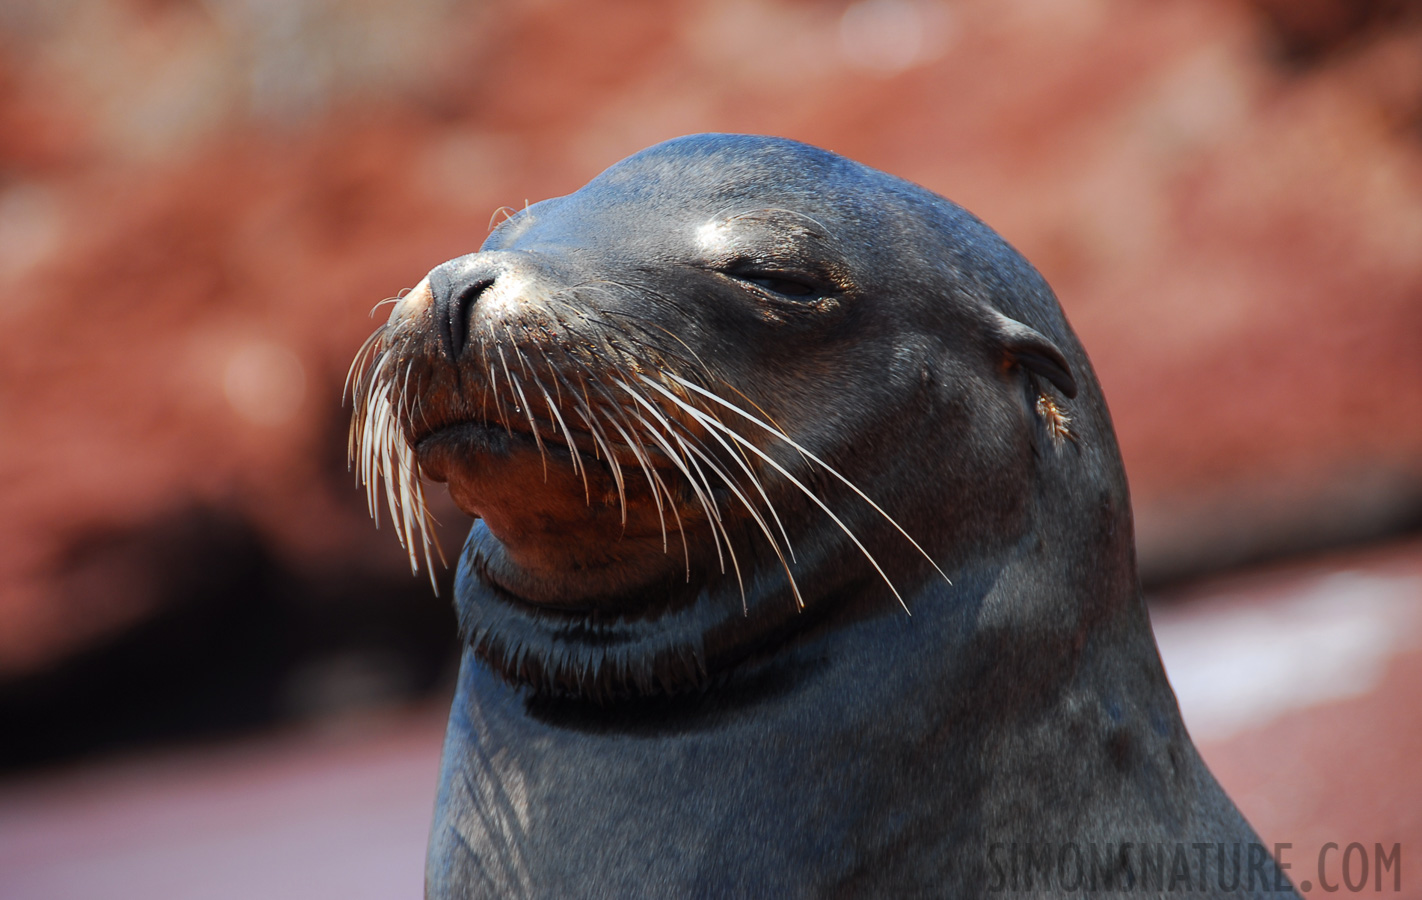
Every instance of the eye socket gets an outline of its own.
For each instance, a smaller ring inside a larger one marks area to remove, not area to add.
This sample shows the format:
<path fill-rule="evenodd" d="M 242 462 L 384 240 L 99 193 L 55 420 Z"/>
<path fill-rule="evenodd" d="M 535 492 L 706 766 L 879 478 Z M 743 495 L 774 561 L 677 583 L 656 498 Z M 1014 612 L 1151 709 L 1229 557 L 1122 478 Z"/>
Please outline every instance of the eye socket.
<path fill-rule="evenodd" d="M 802 298 L 820 296 L 824 291 L 820 286 L 798 276 L 777 272 L 754 272 L 750 273 L 729 273 L 738 280 L 754 285 L 772 293 L 791 298 Z"/>

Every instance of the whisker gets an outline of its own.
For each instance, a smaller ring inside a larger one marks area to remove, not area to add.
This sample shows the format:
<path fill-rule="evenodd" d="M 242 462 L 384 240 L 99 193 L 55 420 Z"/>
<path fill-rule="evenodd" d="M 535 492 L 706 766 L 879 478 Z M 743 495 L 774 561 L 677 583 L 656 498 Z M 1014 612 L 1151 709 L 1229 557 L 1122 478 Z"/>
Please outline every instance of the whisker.
<path fill-rule="evenodd" d="M 679 466 L 701 498 L 703 484 L 708 497 L 711 491 L 709 481 L 694 457 L 698 457 L 741 502 L 765 534 L 790 579 L 793 594 L 799 607 L 803 608 L 804 604 L 783 553 L 764 519 L 746 496 L 724 470 L 715 464 L 710 456 L 686 442 L 654 404 L 621 380 L 616 383 L 647 409 L 687 455 L 686 460 L 695 468 L 697 477 L 693 477 L 684 464 Z M 719 526 L 734 564 L 735 558 L 729 535 L 717 511 L 712 530 Z M 741 589 L 743 612 L 747 611 L 743 583 Z M 712 509 L 717 509 L 713 498 L 711 504 Z M 739 584 L 739 568 L 737 564 L 736 569 Z"/>
<path fill-rule="evenodd" d="M 591 408 L 591 403 L 587 391 L 586 381 L 580 377 L 579 382 L 582 389 L 582 398 L 586 408 Z"/>
<path fill-rule="evenodd" d="M 405 437 L 401 422 L 421 413 L 418 391 L 410 391 L 416 368 L 412 360 L 401 360 L 399 348 L 388 340 L 388 329 L 381 327 L 365 340 L 348 370 L 345 389 L 353 398 L 354 408 L 348 442 L 348 456 L 357 481 L 365 489 L 367 505 L 377 528 L 380 524 L 380 497 L 383 493 L 397 539 L 408 555 L 412 571 L 417 573 L 422 558 L 428 569 L 432 588 L 438 595 L 438 585 L 434 570 L 434 557 L 445 560 L 442 548 L 433 537 L 436 524 L 426 505 L 417 456 Z"/>
<path fill-rule="evenodd" d="M 707 390 L 685 380 L 670 371 L 666 374 L 689 389 L 721 405 L 791 446 L 849 488 L 876 511 L 906 539 L 934 568 L 951 585 L 951 580 L 921 545 L 900 526 L 898 522 L 854 484 L 823 460 L 791 438 L 782 430 L 769 426 L 748 413 Z M 748 447 L 755 446 L 748 443 Z"/>
<path fill-rule="evenodd" d="M 778 529 L 785 543 L 785 549 L 790 555 L 791 562 L 795 560 L 792 543 L 760 479 L 750 467 L 748 458 L 738 444 L 729 443 L 714 429 L 708 429 L 708 435 L 718 442 L 728 453 L 750 480 L 764 502 Z M 680 408 L 686 409 L 686 403 L 653 379 L 642 376 L 643 382 L 663 395 Z M 731 485 L 731 480 L 723 476 L 723 480 Z M 743 503 L 751 510 L 751 505 L 743 499 Z M 767 534 L 773 544 L 777 543 L 771 535 Z"/>
<path fill-rule="evenodd" d="M 363 455 L 363 465 L 361 477 L 367 489 L 368 508 L 377 528 L 379 528 L 378 491 L 377 480 L 379 444 L 376 439 L 380 413 L 383 403 L 381 396 L 372 395 L 364 421 L 363 446 L 367 449 Z"/>
<path fill-rule="evenodd" d="M 626 382 L 619 378 L 614 380 L 614 384 L 623 390 L 637 403 L 642 406 L 655 417 L 658 423 L 667 434 L 676 436 L 676 430 L 657 407 Z M 700 481 L 684 468 L 678 455 L 663 443 L 662 450 L 683 470 L 683 474 L 691 481 L 694 489 L 700 490 L 702 483 L 710 491 L 710 485 L 698 468 L 697 475 Z M 719 522 L 721 518 L 719 508 L 713 500 L 707 511 L 708 516 Z M 655 440 L 659 434 L 641 414 L 637 414 L 639 421 L 648 426 L 648 432 Z"/>
<path fill-rule="evenodd" d="M 585 489 L 585 499 L 590 505 L 590 490 L 587 479 L 586 471 L 571 433 L 556 406 L 541 381 L 535 378 L 536 383 L 552 416 L 556 421 L 557 427 L 561 429 L 572 460 L 574 472 L 580 475 Z"/>
<path fill-rule="evenodd" d="M 491 361 L 489 365 L 490 382 L 496 410 L 499 414 L 499 419 L 504 426 L 509 437 L 512 438 L 512 428 L 502 401 L 498 393 L 497 376 L 495 369 Z"/>
<path fill-rule="evenodd" d="M 605 434 L 597 423 L 591 404 L 586 392 L 586 383 L 580 378 L 583 393 L 581 397 L 568 386 L 577 405 L 576 410 L 593 437 L 595 459 L 604 459 L 612 474 L 619 498 L 622 526 L 626 526 L 628 513 L 624 480 L 620 464 L 612 453 Z M 560 380 L 564 380 L 562 373 L 554 370 L 555 376 Z"/>
<path fill-rule="evenodd" d="M 670 499 L 671 495 L 665 488 L 646 455 L 645 447 L 610 413 L 618 409 L 617 405 L 596 383 L 593 388 L 604 397 L 611 409 L 605 420 L 618 432 L 638 463 L 647 479 L 658 513 L 663 543 L 663 552 L 667 551 L 668 543 L 662 494 L 664 491 Z"/>
<path fill-rule="evenodd" d="M 710 483 L 696 461 L 682 453 L 678 453 L 645 417 L 639 414 L 637 418 L 645 425 L 648 436 L 658 443 L 662 450 L 690 483 L 698 502 L 706 513 L 715 537 L 718 528 L 736 572 L 744 607 L 745 601 L 744 585 L 741 581 L 740 570 L 729 535 L 722 520 L 719 507 L 712 495 Z M 684 450 L 686 446 L 658 408 L 620 378 L 614 382 L 656 417 L 666 433 Z M 688 580 L 690 576 L 689 551 L 687 547 Z M 724 560 L 721 565 L 724 574 Z"/>
<path fill-rule="evenodd" d="M 906 612 L 912 615 L 906 603 L 896 588 L 873 556 L 842 520 L 813 492 L 782 466 L 742 436 L 716 422 L 716 427 L 723 429 L 734 440 L 741 443 L 778 471 L 807 497 L 824 511 L 856 546 L 879 574 Z"/>
<path fill-rule="evenodd" d="M 681 471 L 690 483 L 702 508 L 708 512 L 708 517 L 712 522 L 713 533 L 719 522 L 719 516 L 711 519 L 711 511 L 714 507 L 714 501 L 710 501 L 712 507 L 708 510 L 708 499 L 701 487 L 691 476 L 683 462 L 676 456 L 674 451 L 641 415 L 634 412 L 635 417 L 644 427 L 645 433 L 655 441 Z M 672 511 L 683 547 L 687 583 L 691 581 L 691 572 L 688 542 L 683 521 L 680 516 L 676 500 L 658 475 L 657 482 L 667 494 L 668 504 Z M 666 548 L 664 539 L 664 552 L 668 552 Z"/>
<path fill-rule="evenodd" d="M 519 397 L 530 426 L 534 439 L 539 451 L 542 464 L 544 481 L 546 482 L 548 474 L 547 463 L 547 453 L 530 406 L 517 378 L 510 373 L 509 377 L 512 385 Z"/>
<path fill-rule="evenodd" d="M 516 215 L 518 211 L 506 206 L 500 206 L 494 210 L 490 217 L 487 230 L 492 231 L 496 225 L 495 220 L 500 213 L 504 213 L 506 221 Z"/>
<path fill-rule="evenodd" d="M 386 476 L 383 480 L 388 507 L 392 516 L 392 525 L 396 525 L 397 506 L 394 490 L 394 483 L 390 475 L 394 472 L 392 438 L 390 432 L 392 427 L 393 411 L 387 397 L 383 399 L 378 414 L 377 432 L 380 436 L 380 464 L 379 471 Z"/>
<path fill-rule="evenodd" d="M 519 358 L 518 360 L 520 368 L 526 377 L 530 377 L 525 358 L 521 351 L 518 350 L 518 346 L 513 336 L 511 328 L 507 323 L 504 326 L 505 333 L 508 338 L 508 346 L 518 354 Z M 502 353 L 502 344 L 500 350 Z"/>
<path fill-rule="evenodd" d="M 721 467 L 716 464 L 704 450 L 685 443 L 681 435 L 674 435 L 678 443 L 682 445 L 686 451 L 699 457 L 739 500 L 765 536 L 785 571 L 794 598 L 798 608 L 803 609 L 805 605 L 792 571 L 785 555 L 763 517 L 739 487 Z M 743 614 L 748 613 L 744 589 L 742 589 Z M 753 479 L 758 486 L 758 479 Z"/>
<path fill-rule="evenodd" d="M 365 363 L 373 348 L 384 339 L 386 329 L 382 326 L 367 337 L 358 350 L 348 370 L 343 389 L 342 400 L 343 405 L 348 395 L 352 396 L 352 385 L 356 385 L 355 390 L 359 391 L 367 371 Z"/>
<path fill-rule="evenodd" d="M 704 424 L 717 429 L 745 447 L 779 472 L 826 514 L 855 545 L 884 581 L 906 612 L 911 615 L 909 608 L 895 586 L 874 557 L 846 524 L 813 492 L 783 466 L 739 433 L 701 413 L 688 404 L 682 403 L 684 409 Z M 788 442 L 784 435 L 777 435 Z M 668 373 L 673 379 L 678 376 Z M 930 558 L 930 564 L 937 566 Z M 758 420 L 751 419 L 758 424 Z M 890 519 L 891 524 L 896 524 Z"/>
<path fill-rule="evenodd" d="M 409 361 L 405 367 L 405 373 L 401 385 L 399 393 L 398 407 L 402 414 L 407 414 L 406 401 L 408 395 L 409 381 L 414 369 L 413 361 Z M 411 414 L 409 417 L 414 418 Z"/>
<path fill-rule="evenodd" d="M 788 439 L 788 432 L 762 407 L 751 398 L 732 384 L 728 382 L 723 381 L 727 388 L 733 392 L 758 412 L 770 426 L 767 430 L 786 441 L 801 454 L 802 458 L 810 461 L 803 450 L 796 444 Z M 738 414 L 745 415 L 744 411 L 731 406 Z M 758 423 L 764 428 L 765 424 Z"/>

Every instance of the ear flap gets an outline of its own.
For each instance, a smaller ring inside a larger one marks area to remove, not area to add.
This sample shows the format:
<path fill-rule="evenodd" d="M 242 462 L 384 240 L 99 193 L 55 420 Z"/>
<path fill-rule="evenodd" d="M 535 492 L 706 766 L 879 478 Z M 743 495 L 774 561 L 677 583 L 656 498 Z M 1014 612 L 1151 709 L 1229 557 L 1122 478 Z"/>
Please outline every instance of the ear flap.
<path fill-rule="evenodd" d="M 1066 398 L 1074 398 L 1077 393 L 1077 386 L 1068 362 L 1057 346 L 1039 332 L 1024 324 L 994 311 L 989 311 L 993 319 L 992 328 L 1008 360 L 1050 381 Z"/>

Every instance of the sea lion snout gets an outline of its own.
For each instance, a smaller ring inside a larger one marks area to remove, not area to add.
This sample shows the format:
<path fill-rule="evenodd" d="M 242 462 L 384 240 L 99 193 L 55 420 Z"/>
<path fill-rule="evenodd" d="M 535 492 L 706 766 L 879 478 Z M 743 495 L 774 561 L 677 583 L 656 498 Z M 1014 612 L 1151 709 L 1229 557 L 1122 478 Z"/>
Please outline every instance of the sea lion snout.
<path fill-rule="evenodd" d="M 516 316 L 524 305 L 547 300 L 557 289 L 550 266 L 540 256 L 524 251 L 490 250 L 459 257 L 435 267 L 426 278 L 433 316 L 433 325 L 449 362 L 458 364 L 482 313 L 492 317 Z"/>

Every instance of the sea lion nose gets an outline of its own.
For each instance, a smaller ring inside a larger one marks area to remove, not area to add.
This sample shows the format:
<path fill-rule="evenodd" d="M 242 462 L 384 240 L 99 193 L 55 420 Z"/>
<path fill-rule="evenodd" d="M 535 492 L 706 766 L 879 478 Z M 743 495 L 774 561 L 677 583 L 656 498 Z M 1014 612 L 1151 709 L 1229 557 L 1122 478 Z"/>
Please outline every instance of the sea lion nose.
<path fill-rule="evenodd" d="M 479 252 L 451 260 L 433 269 L 427 277 L 434 327 L 440 330 L 440 340 L 451 360 L 457 362 L 469 343 L 470 334 L 478 327 L 480 321 L 515 317 L 530 304 L 544 300 L 566 281 L 544 254 L 518 250 L 493 250 Z"/>
<path fill-rule="evenodd" d="M 428 281 L 432 299 L 434 319 L 441 331 L 440 339 L 451 361 L 457 361 L 467 343 L 471 313 L 479 298 L 495 284 L 503 269 L 496 261 L 472 262 L 467 257 L 450 261 L 435 268 L 429 273 Z"/>

